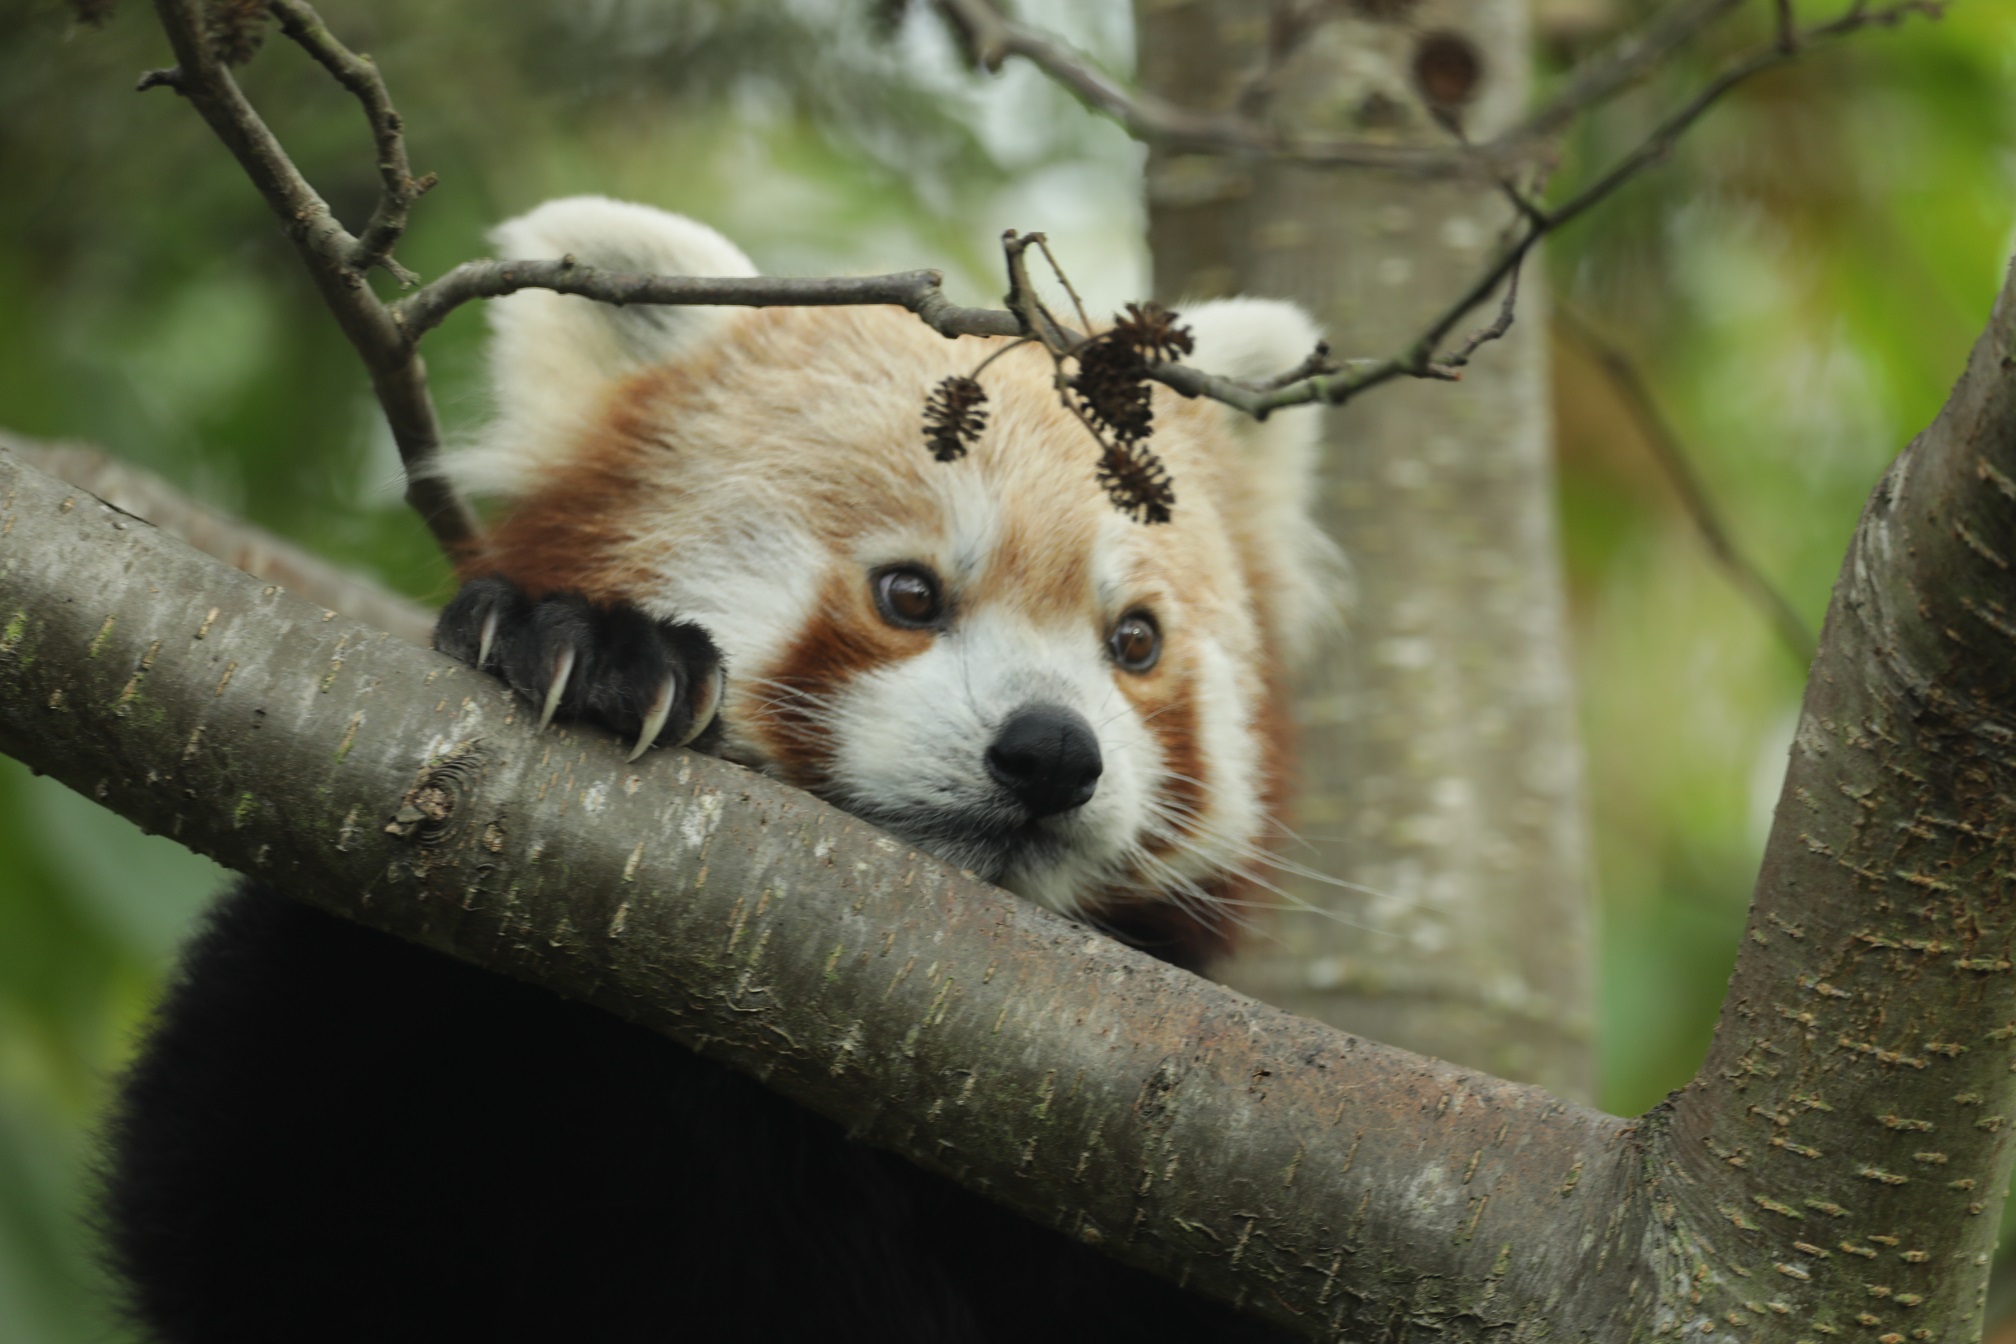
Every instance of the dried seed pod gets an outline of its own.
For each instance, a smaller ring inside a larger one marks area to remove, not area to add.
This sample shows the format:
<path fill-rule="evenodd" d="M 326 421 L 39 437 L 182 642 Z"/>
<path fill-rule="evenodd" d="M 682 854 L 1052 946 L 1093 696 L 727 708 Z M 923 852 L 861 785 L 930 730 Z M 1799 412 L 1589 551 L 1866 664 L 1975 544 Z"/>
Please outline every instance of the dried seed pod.
<path fill-rule="evenodd" d="M 1078 371 L 1071 384 L 1080 399 L 1088 419 L 1121 443 L 1131 443 L 1147 438 L 1152 432 L 1152 398 L 1146 379 L 1146 365 L 1139 350 L 1108 332 L 1081 349 L 1077 357 Z"/>
<path fill-rule="evenodd" d="M 267 0 L 208 0 L 205 10 L 205 34 L 218 59 L 228 66 L 241 66 L 250 61 L 262 45 L 270 12 Z"/>
<path fill-rule="evenodd" d="M 925 404 L 924 420 L 925 440 L 934 458 L 941 462 L 951 462 L 963 457 L 971 446 L 977 443 L 986 422 L 986 392 L 975 379 L 965 376 L 951 376 L 938 383 Z"/>
<path fill-rule="evenodd" d="M 1097 478 L 1116 508 L 1144 525 L 1170 522 L 1175 499 L 1173 484 L 1161 459 L 1141 443 L 1106 444 L 1097 472 Z"/>
<path fill-rule="evenodd" d="M 1190 329 L 1177 323 L 1178 313 L 1150 300 L 1147 304 L 1128 303 L 1126 317 L 1117 317 L 1108 335 L 1110 339 L 1121 341 L 1140 353 L 1144 359 L 1174 361 L 1194 351 L 1194 340 Z"/>

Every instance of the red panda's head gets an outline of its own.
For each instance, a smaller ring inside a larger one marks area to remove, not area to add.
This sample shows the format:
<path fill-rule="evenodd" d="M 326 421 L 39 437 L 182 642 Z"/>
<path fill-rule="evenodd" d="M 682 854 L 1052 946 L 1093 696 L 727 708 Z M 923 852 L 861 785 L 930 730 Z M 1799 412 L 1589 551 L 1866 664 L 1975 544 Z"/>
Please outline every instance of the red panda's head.
<path fill-rule="evenodd" d="M 531 290 L 493 303 L 498 421 L 485 440 L 450 454 L 446 470 L 458 487 L 504 504 L 481 565 L 537 592 L 567 589 L 704 624 L 728 661 L 721 755 L 800 786 L 947 860 L 1069 915 L 1125 921 L 1129 910 L 1177 912 L 1195 927 L 1165 934 L 1199 946 L 1228 932 L 1223 903 L 1250 895 L 1286 775 L 1282 676 L 1327 624 L 1336 555 L 1308 518 L 1317 417 L 1290 411 L 1257 425 L 1219 405 L 1156 391 L 1153 446 L 1174 479 L 1174 520 L 1149 526 L 1118 513 L 1093 475 L 1099 448 L 1057 397 L 1050 359 L 1033 345 L 1007 353 L 985 370 L 989 422 L 967 458 L 942 464 L 925 449 L 922 407 L 940 379 L 970 372 L 1000 341 L 946 340 L 898 309 L 625 308 Z M 752 275 L 748 259 L 711 229 L 652 209 L 593 197 L 553 201 L 497 231 L 505 254 L 671 274 Z M 1316 340 L 1307 318 L 1289 304 L 1237 299 L 1184 309 L 1203 368 L 1261 377 L 1295 364 Z"/>

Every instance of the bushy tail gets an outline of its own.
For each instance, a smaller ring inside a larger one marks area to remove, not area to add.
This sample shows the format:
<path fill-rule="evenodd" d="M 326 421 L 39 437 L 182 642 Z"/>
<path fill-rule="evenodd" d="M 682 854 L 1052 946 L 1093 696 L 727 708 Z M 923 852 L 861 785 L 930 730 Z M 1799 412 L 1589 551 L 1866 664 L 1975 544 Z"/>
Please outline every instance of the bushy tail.
<path fill-rule="evenodd" d="M 532 486 L 541 466 L 567 450 L 574 431 L 593 412 L 609 382 L 649 365 L 684 358 L 705 346 L 734 313 L 720 308 L 644 305 L 618 306 L 542 290 L 524 290 L 488 304 L 492 333 L 490 359 L 497 418 L 482 442 L 451 451 L 443 468 L 459 488 L 471 494 L 514 498 Z M 555 199 L 497 227 L 491 235 L 503 260 L 573 258 L 582 265 L 621 271 L 712 277 L 756 275 L 748 256 L 714 229 L 656 208 L 594 196 Z"/>

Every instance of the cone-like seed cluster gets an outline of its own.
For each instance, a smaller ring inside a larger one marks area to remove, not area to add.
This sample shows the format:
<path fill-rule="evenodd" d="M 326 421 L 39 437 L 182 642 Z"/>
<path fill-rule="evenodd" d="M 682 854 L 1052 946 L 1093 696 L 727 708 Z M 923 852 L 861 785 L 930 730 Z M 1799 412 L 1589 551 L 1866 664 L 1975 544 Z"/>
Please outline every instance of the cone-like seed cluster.
<path fill-rule="evenodd" d="M 1177 322 L 1177 314 L 1153 302 L 1130 305 L 1108 330 L 1088 340 L 1071 355 L 1077 366 L 1061 395 L 1085 418 L 1102 450 L 1095 477 L 1117 509 L 1144 524 L 1169 522 L 1175 501 L 1173 484 L 1163 461 L 1146 446 L 1153 430 L 1152 396 L 1148 378 L 1149 361 L 1173 361 L 1195 349 L 1191 331 Z M 985 428 L 987 394 L 974 376 L 953 376 L 938 382 L 924 405 L 924 437 L 932 456 L 943 463 L 963 458 Z"/>
<path fill-rule="evenodd" d="M 986 392 L 972 377 L 952 376 L 938 383 L 925 404 L 924 426 L 926 442 L 934 458 L 941 462 L 951 462 L 963 457 L 971 446 L 977 443 L 986 422 Z"/>
<path fill-rule="evenodd" d="M 205 13 L 206 35 L 218 59 L 228 66 L 237 67 L 249 62 L 263 43 L 270 10 L 265 0 L 209 0 Z"/>

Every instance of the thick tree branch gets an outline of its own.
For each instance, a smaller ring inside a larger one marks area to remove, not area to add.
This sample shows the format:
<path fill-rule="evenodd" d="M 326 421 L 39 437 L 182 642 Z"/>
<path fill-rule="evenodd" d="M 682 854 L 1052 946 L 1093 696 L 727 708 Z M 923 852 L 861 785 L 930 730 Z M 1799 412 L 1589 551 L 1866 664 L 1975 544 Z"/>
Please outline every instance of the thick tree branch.
<path fill-rule="evenodd" d="M 1548 1224 L 1574 1240 L 1617 1219 L 1609 1194 L 1636 1166 L 1625 1124 L 1544 1094 L 1337 1033 L 1181 973 L 935 863 L 810 797 L 716 760 L 668 750 L 630 766 L 601 732 L 542 732 L 492 679 L 263 586 L 0 454 L 0 747 L 134 820 L 324 908 L 592 1002 L 658 1029 L 1035 1218 L 1314 1335 L 1433 1283 L 1492 1293 L 1508 1317 L 1547 1320 L 1554 1257 L 1520 1229 Z"/>
<path fill-rule="evenodd" d="M 1672 1241 L 1676 1261 L 1693 1263 L 1707 1318 L 1768 1294 L 1814 1328 L 1898 1338 L 1974 1338 L 2016 1126 L 2016 598 L 2016 269 L 2012 271 L 1966 372 L 1940 416 L 1897 460 L 1868 502 L 1833 595 L 1742 949 L 1708 1061 L 1670 1113 L 1675 1143 L 1663 1176 L 1679 1206 Z"/>
<path fill-rule="evenodd" d="M 435 614 L 361 574 L 340 567 L 279 536 L 195 500 L 153 472 L 84 444 L 31 441 L 0 430 L 0 450 L 10 452 L 35 468 L 85 490 L 114 507 L 235 568 L 281 587 L 304 599 L 422 647 L 430 645 Z"/>

